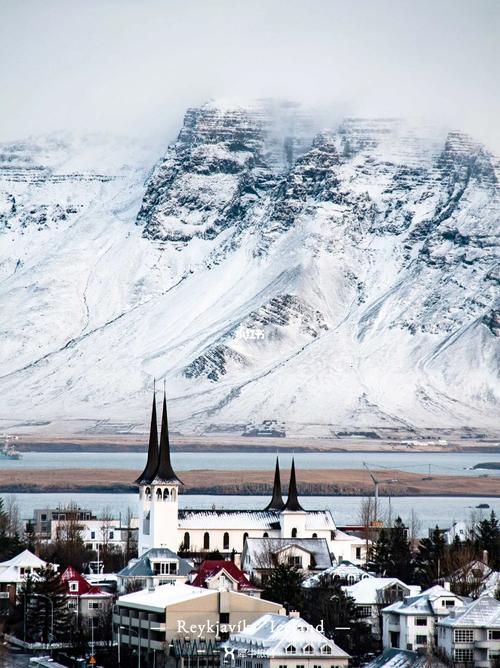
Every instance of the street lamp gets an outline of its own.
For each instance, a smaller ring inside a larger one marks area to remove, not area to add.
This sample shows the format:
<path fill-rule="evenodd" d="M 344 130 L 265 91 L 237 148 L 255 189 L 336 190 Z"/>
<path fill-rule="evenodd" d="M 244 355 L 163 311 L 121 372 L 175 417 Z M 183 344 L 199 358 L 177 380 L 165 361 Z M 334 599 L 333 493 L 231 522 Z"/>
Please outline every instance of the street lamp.
<path fill-rule="evenodd" d="M 121 629 L 126 629 L 126 627 L 122 625 L 118 625 L 117 627 L 118 635 L 118 666 L 121 666 Z"/>

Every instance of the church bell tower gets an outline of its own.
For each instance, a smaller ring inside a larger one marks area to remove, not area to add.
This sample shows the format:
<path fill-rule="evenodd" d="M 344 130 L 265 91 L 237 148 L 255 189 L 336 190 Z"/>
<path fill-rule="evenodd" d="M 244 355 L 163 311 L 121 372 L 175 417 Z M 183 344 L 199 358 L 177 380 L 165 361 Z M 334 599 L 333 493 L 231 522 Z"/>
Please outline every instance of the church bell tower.
<path fill-rule="evenodd" d="M 179 488 L 182 483 L 174 472 L 171 464 L 166 397 L 164 392 L 163 402 L 160 441 L 158 449 L 158 439 L 155 394 L 153 402 L 147 464 L 143 472 L 136 481 L 139 486 L 139 502 L 140 506 L 139 521 L 139 539 L 138 552 L 140 556 L 150 548 L 168 548 L 176 553 L 179 549 L 178 512 L 178 500 Z"/>

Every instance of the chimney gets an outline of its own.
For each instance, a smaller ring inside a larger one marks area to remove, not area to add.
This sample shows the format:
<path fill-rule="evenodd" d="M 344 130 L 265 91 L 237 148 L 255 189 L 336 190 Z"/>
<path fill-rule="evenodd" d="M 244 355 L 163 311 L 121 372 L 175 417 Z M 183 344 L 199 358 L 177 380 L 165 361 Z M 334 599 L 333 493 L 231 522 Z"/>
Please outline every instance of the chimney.
<path fill-rule="evenodd" d="M 289 613 L 289 618 L 300 618 L 300 612 L 296 610 L 290 610 Z"/>
<path fill-rule="evenodd" d="M 482 556 L 482 560 L 485 565 L 488 565 L 488 552 L 487 550 L 483 550 Z"/>
<path fill-rule="evenodd" d="M 451 591 L 450 582 L 448 581 L 444 581 L 443 584 L 444 589 L 448 591 Z"/>

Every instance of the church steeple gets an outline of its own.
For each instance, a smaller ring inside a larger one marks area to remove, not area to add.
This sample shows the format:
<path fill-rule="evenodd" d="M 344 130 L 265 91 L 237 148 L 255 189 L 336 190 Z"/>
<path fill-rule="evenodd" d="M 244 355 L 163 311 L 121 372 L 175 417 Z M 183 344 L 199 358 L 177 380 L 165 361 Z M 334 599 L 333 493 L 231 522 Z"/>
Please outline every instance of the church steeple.
<path fill-rule="evenodd" d="M 155 473 L 153 477 L 152 484 L 166 484 L 176 482 L 183 484 L 181 480 L 177 476 L 173 470 L 170 458 L 170 449 L 166 400 L 166 394 L 164 393 L 162 412 L 162 419 L 159 450 L 158 465 Z"/>
<path fill-rule="evenodd" d="M 280 511 L 284 509 L 285 503 L 282 496 L 281 485 L 279 462 L 278 457 L 276 457 L 275 473 L 274 478 L 273 493 L 272 498 L 270 502 L 264 510 L 269 510 Z"/>
<path fill-rule="evenodd" d="M 151 418 L 149 440 L 148 453 L 146 466 L 141 474 L 135 481 L 136 484 L 149 484 L 152 480 L 156 472 L 158 465 L 158 459 L 159 455 L 158 450 L 158 434 L 157 425 L 156 402 L 156 396 L 154 390 Z"/>
<path fill-rule="evenodd" d="M 287 501 L 285 505 L 284 510 L 291 511 L 302 511 L 304 510 L 300 504 L 298 498 L 297 486 L 296 481 L 295 466 L 294 459 L 292 459 L 292 464 L 289 484 Z"/>

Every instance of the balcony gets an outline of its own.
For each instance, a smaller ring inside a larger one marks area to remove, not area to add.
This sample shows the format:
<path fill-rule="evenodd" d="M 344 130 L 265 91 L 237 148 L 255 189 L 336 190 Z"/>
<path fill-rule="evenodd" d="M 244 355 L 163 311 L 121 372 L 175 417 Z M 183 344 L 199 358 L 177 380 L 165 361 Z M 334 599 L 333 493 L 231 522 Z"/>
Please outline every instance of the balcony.
<path fill-rule="evenodd" d="M 496 641 L 485 639 L 481 640 L 478 640 L 474 642 L 474 647 L 477 649 L 482 649 L 486 650 L 492 648 L 492 644 Z"/>

